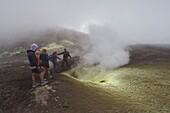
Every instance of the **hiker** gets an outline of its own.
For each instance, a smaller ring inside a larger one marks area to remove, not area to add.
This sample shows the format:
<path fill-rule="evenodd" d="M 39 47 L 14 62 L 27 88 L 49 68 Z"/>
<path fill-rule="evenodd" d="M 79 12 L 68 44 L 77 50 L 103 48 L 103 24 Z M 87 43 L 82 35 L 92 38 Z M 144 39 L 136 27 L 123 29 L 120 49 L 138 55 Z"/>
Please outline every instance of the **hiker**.
<path fill-rule="evenodd" d="M 62 55 L 63 54 L 62 69 L 63 71 L 64 67 L 65 62 L 67 65 L 67 67 L 69 67 L 68 60 L 69 56 L 71 59 L 71 56 L 67 50 L 66 49 L 65 47 L 64 52 L 58 54 L 58 55 Z"/>
<path fill-rule="evenodd" d="M 39 64 L 41 63 L 40 58 L 40 51 L 38 50 L 35 52 L 38 64 L 38 67 L 42 66 Z"/>
<path fill-rule="evenodd" d="M 57 59 L 62 60 L 62 59 L 57 56 L 57 54 L 58 50 L 54 50 L 52 54 L 50 55 L 49 56 L 49 60 L 53 63 L 54 67 L 54 71 L 56 72 L 57 71 L 59 72 L 60 71 L 60 67 L 57 61 Z M 58 70 L 55 69 L 57 68 Z"/>
<path fill-rule="evenodd" d="M 50 73 L 49 66 L 49 61 L 47 51 L 45 48 L 43 48 L 41 54 L 40 55 L 41 65 L 43 69 L 42 70 L 42 74 L 41 72 L 42 76 L 45 76 L 46 72 L 47 72 L 47 73 L 49 77 L 49 78 L 53 78 L 52 77 Z M 44 82 L 44 84 L 45 84 L 45 83 Z"/>
<path fill-rule="evenodd" d="M 32 87 L 35 87 L 39 85 L 39 83 L 36 83 L 36 74 L 39 74 L 40 72 L 38 68 L 38 63 L 36 57 L 35 52 L 38 48 L 38 45 L 36 44 L 32 44 L 30 50 L 27 50 L 27 54 L 29 62 L 29 68 L 31 69 L 32 73 Z M 43 78 L 40 74 L 40 78 L 41 82 L 43 82 Z"/>

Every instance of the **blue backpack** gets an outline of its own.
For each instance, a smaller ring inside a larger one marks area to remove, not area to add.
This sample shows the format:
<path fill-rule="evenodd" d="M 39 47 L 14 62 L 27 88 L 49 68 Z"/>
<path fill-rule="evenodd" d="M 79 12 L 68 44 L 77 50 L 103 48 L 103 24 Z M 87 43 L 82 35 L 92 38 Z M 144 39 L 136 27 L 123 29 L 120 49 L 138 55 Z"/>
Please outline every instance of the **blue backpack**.
<path fill-rule="evenodd" d="M 53 54 L 50 54 L 48 58 L 51 62 L 54 62 Z"/>

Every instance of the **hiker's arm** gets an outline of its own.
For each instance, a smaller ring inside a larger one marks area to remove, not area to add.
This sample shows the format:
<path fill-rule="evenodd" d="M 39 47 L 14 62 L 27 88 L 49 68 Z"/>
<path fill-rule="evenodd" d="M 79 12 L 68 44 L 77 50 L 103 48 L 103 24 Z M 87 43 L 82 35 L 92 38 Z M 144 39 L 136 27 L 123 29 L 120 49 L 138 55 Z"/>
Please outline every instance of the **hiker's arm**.
<path fill-rule="evenodd" d="M 70 56 L 72 55 L 68 54 L 70 58 L 72 57 Z"/>
<path fill-rule="evenodd" d="M 57 59 L 62 60 L 60 57 L 56 56 L 56 58 L 59 58 Z"/>
<path fill-rule="evenodd" d="M 56 59 L 58 59 L 63 60 L 61 58 L 56 55 L 56 56 L 53 57 Z"/>
<path fill-rule="evenodd" d="M 65 52 L 60 52 L 62 53 L 58 53 L 57 55 L 61 55 Z"/>
<path fill-rule="evenodd" d="M 32 59 L 32 63 L 36 66 L 38 66 L 38 64 L 36 56 L 33 56 L 32 54 L 31 59 Z"/>

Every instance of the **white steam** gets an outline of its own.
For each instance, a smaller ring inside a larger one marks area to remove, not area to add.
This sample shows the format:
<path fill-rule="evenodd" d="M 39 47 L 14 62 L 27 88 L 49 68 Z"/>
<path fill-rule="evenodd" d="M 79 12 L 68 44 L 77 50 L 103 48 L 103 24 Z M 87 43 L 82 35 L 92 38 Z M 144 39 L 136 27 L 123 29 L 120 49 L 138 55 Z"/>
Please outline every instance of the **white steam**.
<path fill-rule="evenodd" d="M 84 65 L 92 65 L 97 64 L 102 67 L 110 68 L 114 68 L 127 64 L 129 61 L 129 53 L 127 50 L 127 45 L 121 41 L 121 40 L 118 35 L 114 30 L 112 27 L 107 24 L 101 25 L 94 24 L 90 24 L 88 27 L 88 29 L 90 40 L 90 46 L 87 51 L 88 51 L 83 57 L 85 61 Z"/>

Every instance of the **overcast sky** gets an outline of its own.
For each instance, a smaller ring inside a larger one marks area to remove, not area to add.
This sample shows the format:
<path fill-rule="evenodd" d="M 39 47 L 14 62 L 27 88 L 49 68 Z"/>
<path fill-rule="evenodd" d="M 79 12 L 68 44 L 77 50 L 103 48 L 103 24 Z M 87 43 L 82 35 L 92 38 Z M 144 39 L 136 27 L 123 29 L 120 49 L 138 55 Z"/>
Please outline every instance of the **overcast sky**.
<path fill-rule="evenodd" d="M 111 25 L 114 29 L 120 36 L 124 38 L 124 40 L 131 41 L 137 43 L 170 43 L 170 0 L 0 0 L 0 37 L 1 39 L 7 36 L 11 38 L 15 38 L 15 34 L 19 32 L 37 31 L 43 29 L 52 28 L 58 26 L 66 27 L 71 28 L 82 31 L 84 26 L 88 23 L 105 24 L 105 23 Z"/>

